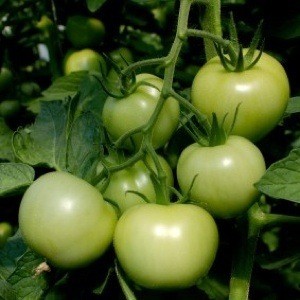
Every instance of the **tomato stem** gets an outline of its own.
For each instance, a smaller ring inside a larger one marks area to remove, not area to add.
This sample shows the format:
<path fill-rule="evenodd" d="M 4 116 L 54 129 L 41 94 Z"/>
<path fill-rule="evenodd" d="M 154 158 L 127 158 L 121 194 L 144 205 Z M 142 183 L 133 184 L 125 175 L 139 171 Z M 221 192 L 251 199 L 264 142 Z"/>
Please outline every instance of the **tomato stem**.
<path fill-rule="evenodd" d="M 252 206 L 248 212 L 247 216 L 242 218 L 238 222 L 238 229 L 240 234 L 240 238 L 236 253 L 234 253 L 233 265 L 230 283 L 230 287 L 229 300 L 247 300 L 249 295 L 250 281 L 253 267 L 254 259 L 257 243 L 259 237 L 262 224 L 261 221 L 264 217 L 264 213 L 260 209 L 257 204 Z"/>
<path fill-rule="evenodd" d="M 221 1 L 219 0 L 213 0 L 209 1 L 199 1 L 199 3 L 205 4 L 205 8 L 201 20 L 200 18 L 201 26 L 205 31 L 215 34 L 215 35 L 220 37 L 222 36 L 221 15 Z M 213 41 L 209 38 L 205 37 L 204 40 L 204 46 L 205 50 L 206 58 L 207 61 L 213 57 L 217 55 L 214 45 Z"/>

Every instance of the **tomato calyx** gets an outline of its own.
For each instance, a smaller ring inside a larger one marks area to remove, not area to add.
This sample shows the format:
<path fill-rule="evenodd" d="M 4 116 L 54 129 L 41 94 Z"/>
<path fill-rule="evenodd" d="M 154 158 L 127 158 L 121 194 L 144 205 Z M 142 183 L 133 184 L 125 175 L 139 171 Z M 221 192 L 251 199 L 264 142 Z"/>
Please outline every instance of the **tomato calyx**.
<path fill-rule="evenodd" d="M 250 44 L 248 49 L 245 53 L 243 46 L 239 42 L 236 26 L 232 14 L 230 15 L 229 30 L 231 50 L 227 54 L 223 46 L 216 43 L 214 43 L 216 51 L 224 68 L 228 72 L 242 72 L 250 69 L 255 66 L 260 59 L 263 52 L 264 46 L 264 41 L 261 36 L 262 26 L 262 20 L 258 25 Z M 256 51 L 259 47 L 259 52 L 257 53 Z"/>
<path fill-rule="evenodd" d="M 229 128 L 230 129 L 226 129 L 224 124 L 228 114 L 225 114 L 221 121 L 217 117 L 216 113 L 212 113 L 212 120 L 209 132 L 205 130 L 200 120 L 194 115 L 191 117 L 186 117 L 187 119 L 186 123 L 182 123 L 187 132 L 193 139 L 196 142 L 200 145 L 206 147 L 212 147 L 225 144 L 235 125 L 238 113 L 239 108 L 241 104 L 240 102 L 236 108 L 234 116 L 231 124 Z"/>

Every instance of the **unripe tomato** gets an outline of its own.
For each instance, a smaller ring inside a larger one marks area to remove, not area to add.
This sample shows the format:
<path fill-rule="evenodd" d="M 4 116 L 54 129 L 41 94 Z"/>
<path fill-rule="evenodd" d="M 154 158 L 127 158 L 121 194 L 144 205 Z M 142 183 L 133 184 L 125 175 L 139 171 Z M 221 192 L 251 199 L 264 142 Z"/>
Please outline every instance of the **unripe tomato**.
<path fill-rule="evenodd" d="M 247 211 L 252 204 L 258 199 L 259 192 L 254 186 L 266 171 L 264 157 L 258 148 L 248 140 L 239 136 L 230 136 L 225 144 L 212 147 L 203 147 L 196 143 L 193 144 L 184 149 L 179 158 L 177 166 L 177 177 L 179 185 L 182 191 L 186 193 L 190 190 L 190 199 L 194 202 L 208 210 L 214 216 L 220 218 L 230 218 L 238 216 Z M 195 180 L 191 189 L 190 188 L 194 179 Z"/>
<path fill-rule="evenodd" d="M 117 204 L 120 210 L 120 213 L 122 213 L 131 207 L 138 204 L 145 203 L 145 201 L 140 196 L 130 191 L 138 192 L 142 194 L 151 202 L 156 202 L 156 195 L 154 185 L 151 177 L 151 173 L 143 161 L 139 161 L 132 166 L 112 174 L 108 186 L 103 194 L 104 197 L 113 201 Z M 162 156 L 158 156 L 161 165 L 166 175 L 167 186 L 173 186 L 174 182 L 173 174 L 171 169 L 168 163 Z M 150 157 L 146 157 L 147 162 L 152 169 L 157 174 L 156 168 L 153 161 Z M 99 166 L 99 171 L 103 168 L 101 164 Z"/>
<path fill-rule="evenodd" d="M 105 27 L 102 21 L 96 18 L 79 15 L 75 15 L 69 17 L 66 24 L 66 33 L 67 37 L 74 47 L 78 49 L 88 48 L 92 48 L 100 45 L 104 39 L 105 33 Z"/>
<path fill-rule="evenodd" d="M 163 84 L 163 80 L 156 76 L 149 74 L 139 74 L 136 78 L 137 82 L 145 81 L 154 86 L 142 85 L 138 87 L 135 91 L 126 97 L 119 99 L 108 97 L 104 105 L 102 115 L 103 123 L 113 140 L 116 140 L 129 131 L 137 128 L 145 124 L 150 118 L 154 111 L 159 99 L 161 89 Z M 152 142 L 155 149 L 159 148 L 163 146 L 167 143 L 178 126 L 180 110 L 179 105 L 176 99 L 169 97 L 166 101 L 158 117 L 153 129 Z M 139 133 L 132 136 L 132 140 L 136 148 L 140 146 L 143 134 Z M 132 147 L 131 143 L 128 140 L 124 147 L 131 149 Z"/>
<path fill-rule="evenodd" d="M 91 49 L 84 49 L 82 50 L 74 51 L 69 51 L 66 56 L 63 63 L 64 72 L 65 76 L 73 72 L 80 71 L 93 71 L 102 72 L 106 75 L 107 68 L 105 60 L 102 55 L 95 51 Z"/>
<path fill-rule="evenodd" d="M 67 269 L 71 269 L 85 266 L 97 259 L 105 252 L 111 243 L 117 219 L 116 213 L 112 206 L 104 201 L 102 196 L 98 190 L 85 181 L 68 173 L 56 171 L 45 174 L 35 180 L 25 193 L 22 199 L 19 210 L 19 227 L 24 240 L 30 248 L 46 258 L 54 265 L 60 268 Z"/>
<path fill-rule="evenodd" d="M 114 237 L 114 246 L 116 254 L 121 266 L 129 277 L 137 284 L 143 287 L 151 289 L 171 289 L 186 288 L 194 285 L 196 281 L 206 275 L 214 262 L 218 246 L 218 230 L 215 221 L 209 213 L 200 207 L 190 204 L 177 204 L 163 205 L 150 203 L 152 204 L 145 204 L 137 205 L 129 209 L 121 216 L 116 227 Z"/>
<path fill-rule="evenodd" d="M 10 223 L 6 222 L 1 222 L 0 225 L 0 248 L 1 248 L 6 244 L 7 240 L 13 233 L 13 229 Z"/>
<path fill-rule="evenodd" d="M 290 92 L 288 79 L 284 69 L 280 63 L 274 58 L 264 52 L 256 65 L 250 69 L 240 72 L 229 72 L 225 70 L 220 61 L 219 57 L 215 57 L 208 61 L 199 71 L 195 77 L 192 85 L 191 94 L 192 104 L 201 112 L 212 118 L 212 113 L 216 113 L 219 120 L 222 120 L 226 114 L 225 126 L 230 129 L 237 106 L 240 104 L 236 121 L 233 129 L 232 134 L 243 136 L 255 142 L 261 139 L 275 127 L 282 117 L 287 106 Z"/>

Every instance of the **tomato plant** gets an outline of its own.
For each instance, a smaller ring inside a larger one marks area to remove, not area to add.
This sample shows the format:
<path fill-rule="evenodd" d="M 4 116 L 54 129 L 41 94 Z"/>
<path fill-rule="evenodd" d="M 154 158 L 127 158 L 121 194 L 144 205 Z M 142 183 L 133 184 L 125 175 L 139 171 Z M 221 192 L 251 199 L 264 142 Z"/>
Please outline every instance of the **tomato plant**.
<path fill-rule="evenodd" d="M 216 255 L 218 244 L 218 231 L 214 219 L 203 209 L 194 205 L 180 204 L 163 205 L 155 204 L 136 205 L 125 212 L 121 217 L 117 224 L 114 236 L 114 246 L 117 257 L 122 267 L 130 278 L 137 284 L 144 287 L 152 289 L 161 289 L 184 288 L 194 285 L 198 279 L 206 275 L 211 267 Z"/>
<path fill-rule="evenodd" d="M 72 50 L 68 52 L 64 59 L 63 66 L 64 74 L 67 75 L 73 72 L 80 71 L 96 71 L 106 73 L 106 63 L 102 55 L 95 51 L 91 49 L 83 49 L 81 50 Z"/>
<path fill-rule="evenodd" d="M 13 234 L 0 248 L 0 298 L 11 299 L 136 299 L 210 299 L 214 300 L 283 299 L 299 299 L 299 183 L 300 162 L 299 13 L 299 1 L 286 0 L 284 4 L 275 1 L 183 0 L 176 1 L 148 0 L 115 1 L 93 0 L 75 1 L 11 0 L 0 2 L 0 67 L 0 220 L 12 224 Z M 1 80 L 5 67 L 10 73 L 2 86 Z"/>
<path fill-rule="evenodd" d="M 28 246 L 41 255 L 45 257 L 53 264 L 58 267 L 68 269 L 82 267 L 92 262 L 98 258 L 106 251 L 112 240 L 113 233 L 117 218 L 114 209 L 107 203 L 103 199 L 102 195 L 93 187 L 83 180 L 65 172 L 50 172 L 38 178 L 27 190 L 22 199 L 19 212 L 19 224 L 22 235 Z"/>
<path fill-rule="evenodd" d="M 105 27 L 102 21 L 96 18 L 79 15 L 74 15 L 67 18 L 66 29 L 66 35 L 69 40 L 75 48 L 79 49 L 88 48 L 92 48 L 100 45 L 103 41 L 105 34 Z"/>
<path fill-rule="evenodd" d="M 190 199 L 209 211 L 215 216 L 221 218 L 228 218 L 235 217 L 245 212 L 254 202 L 258 200 L 259 192 L 254 186 L 265 172 L 266 168 L 264 158 L 259 149 L 253 144 L 245 138 L 238 136 L 230 136 L 225 144 L 212 147 L 203 147 L 196 143 L 189 146 L 182 152 L 179 158 L 177 166 L 177 176 L 180 188 L 186 193 L 190 190 Z"/>
<path fill-rule="evenodd" d="M 211 119 L 212 113 L 216 113 L 217 117 L 221 119 L 226 115 L 228 116 L 225 122 L 227 129 L 231 126 L 235 114 L 235 110 L 239 107 L 237 118 L 233 129 L 232 134 L 243 136 L 253 141 L 258 141 L 273 129 L 279 122 L 283 116 L 288 103 L 290 91 L 288 79 L 285 71 L 281 64 L 274 58 L 266 53 L 263 53 L 256 65 L 248 70 L 237 72 L 229 72 L 224 69 L 219 57 L 215 57 L 202 66 L 196 75 L 193 82 L 191 92 L 191 97 L 193 105 Z"/>
<path fill-rule="evenodd" d="M 142 197 L 134 192 L 140 193 L 150 202 L 155 202 L 156 198 L 155 190 L 151 176 L 151 173 L 143 161 L 138 161 L 132 166 L 113 173 L 110 178 L 109 183 L 103 194 L 104 197 L 114 202 L 119 208 L 121 213 L 134 205 L 144 203 L 145 201 Z M 167 177 L 167 186 L 173 186 L 174 180 L 172 171 L 167 161 L 161 156 L 159 156 L 159 160 Z M 149 156 L 145 159 L 153 171 L 156 170 L 153 160 Z M 98 168 L 98 172 L 104 167 L 100 164 Z"/>
<path fill-rule="evenodd" d="M 113 97 L 108 97 L 104 105 L 102 117 L 104 125 L 114 141 L 130 131 L 144 125 L 150 118 L 155 109 L 157 103 L 160 96 L 160 91 L 162 87 L 163 80 L 156 76 L 149 74 L 138 74 L 136 78 L 137 83 L 145 82 L 151 85 L 140 85 L 134 92 L 120 100 Z M 177 127 L 179 122 L 179 103 L 174 99 L 169 97 L 165 103 L 156 121 L 153 129 L 152 140 L 154 148 L 160 148 L 166 144 Z M 142 140 L 142 135 L 139 132 L 132 137 L 133 144 L 137 147 L 139 146 Z M 125 146 L 132 149 L 131 144 L 128 140 Z M 125 122 L 120 122 L 120 115 L 124 121 Z"/>

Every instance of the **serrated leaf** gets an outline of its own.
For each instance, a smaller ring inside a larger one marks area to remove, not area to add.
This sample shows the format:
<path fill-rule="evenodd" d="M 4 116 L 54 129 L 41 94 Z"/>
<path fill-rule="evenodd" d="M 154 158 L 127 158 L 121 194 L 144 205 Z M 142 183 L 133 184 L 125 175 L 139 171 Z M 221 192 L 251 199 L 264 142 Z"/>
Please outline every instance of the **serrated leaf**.
<path fill-rule="evenodd" d="M 39 300 L 43 294 L 48 288 L 48 284 L 46 276 L 44 273 L 37 275 L 34 274 L 34 270 L 45 260 L 39 256 L 32 251 L 28 250 L 24 254 L 17 262 L 17 266 L 13 273 L 7 278 L 7 282 L 12 285 L 17 294 L 17 299 L 28 300 Z"/>
<path fill-rule="evenodd" d="M 28 165 L 20 163 L 0 163 L 0 197 L 3 196 L 13 195 L 21 193 L 33 182 L 35 173 L 33 168 Z"/>
<path fill-rule="evenodd" d="M 21 236 L 19 230 L 13 237 L 9 238 L 7 242 L 4 247 L 0 249 L 0 277 L 6 279 L 13 273 L 15 269 L 17 264 L 17 260 L 26 252 L 27 247 L 24 242 Z"/>
<path fill-rule="evenodd" d="M 1 144 L 0 151 L 0 160 L 14 161 L 14 155 L 12 145 L 12 141 L 13 131 L 8 127 L 3 118 L 0 118 L 0 146 Z"/>
<path fill-rule="evenodd" d="M 88 73 L 83 71 L 84 72 L 74 72 L 69 75 L 60 77 L 54 81 L 52 85 L 42 93 L 46 100 L 63 100 L 69 97 L 73 97 L 78 91 L 79 87 L 85 79 L 86 78 Z"/>
<path fill-rule="evenodd" d="M 263 176 L 258 183 L 254 185 L 263 193 L 273 198 L 278 199 L 283 199 L 295 202 L 300 203 L 300 148 L 291 151 L 289 155 L 285 158 L 271 165 Z"/>
<path fill-rule="evenodd" d="M 86 0 L 88 9 L 92 12 L 94 12 L 98 10 L 106 1 L 107 0 Z"/>
<path fill-rule="evenodd" d="M 41 112 L 36 118 L 35 123 L 31 126 L 19 130 L 14 134 L 13 141 L 13 145 L 16 156 L 23 162 L 33 166 L 42 165 L 59 170 L 64 169 L 66 164 L 66 125 L 68 121 L 67 105 L 60 101 L 42 102 Z"/>

